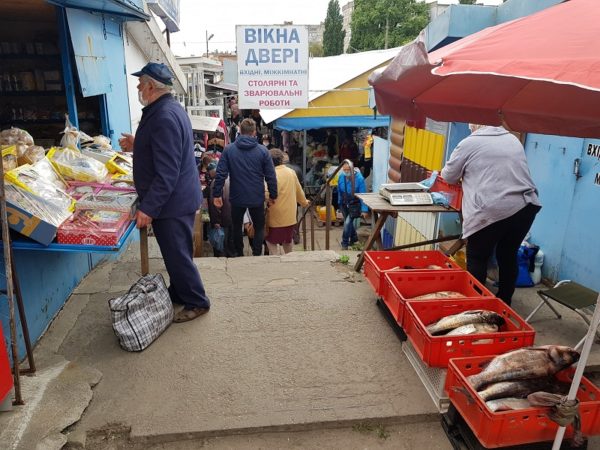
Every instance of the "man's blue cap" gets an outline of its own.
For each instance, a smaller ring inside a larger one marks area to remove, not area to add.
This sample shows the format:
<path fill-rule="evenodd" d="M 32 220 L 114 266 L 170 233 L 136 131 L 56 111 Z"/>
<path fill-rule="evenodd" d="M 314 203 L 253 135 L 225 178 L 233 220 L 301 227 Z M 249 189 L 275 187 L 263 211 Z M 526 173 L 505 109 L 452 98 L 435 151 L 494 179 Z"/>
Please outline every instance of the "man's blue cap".
<path fill-rule="evenodd" d="M 173 86 L 173 74 L 165 64 L 161 63 L 150 62 L 143 67 L 140 71 L 131 74 L 131 75 L 139 77 L 143 75 L 146 75 L 166 85 Z"/>

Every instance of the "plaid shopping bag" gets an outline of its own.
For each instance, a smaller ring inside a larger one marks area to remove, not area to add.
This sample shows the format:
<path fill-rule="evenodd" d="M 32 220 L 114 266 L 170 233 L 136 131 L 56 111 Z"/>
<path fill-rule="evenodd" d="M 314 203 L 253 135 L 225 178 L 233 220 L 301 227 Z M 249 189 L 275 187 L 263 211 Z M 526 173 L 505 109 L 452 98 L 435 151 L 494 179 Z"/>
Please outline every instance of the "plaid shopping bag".
<path fill-rule="evenodd" d="M 109 300 L 113 329 L 119 340 L 121 347 L 128 351 L 142 351 L 152 343 L 172 322 L 174 313 L 172 303 L 164 279 L 161 274 L 149 274 L 140 278 L 130 289 L 127 294 Z"/>

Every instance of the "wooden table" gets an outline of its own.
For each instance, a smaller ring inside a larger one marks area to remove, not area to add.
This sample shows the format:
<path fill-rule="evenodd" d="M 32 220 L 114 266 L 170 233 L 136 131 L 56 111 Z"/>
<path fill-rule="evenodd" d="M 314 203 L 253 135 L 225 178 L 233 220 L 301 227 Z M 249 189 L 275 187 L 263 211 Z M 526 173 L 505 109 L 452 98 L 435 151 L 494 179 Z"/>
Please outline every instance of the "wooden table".
<path fill-rule="evenodd" d="M 393 206 L 384 198 L 377 193 L 362 193 L 354 195 L 362 200 L 367 207 L 372 211 L 375 222 L 370 235 L 366 243 L 363 251 L 359 256 L 354 268 L 359 273 L 364 262 L 364 253 L 372 248 L 375 241 L 379 249 L 382 249 L 381 237 L 380 233 L 388 217 L 395 215 L 399 212 L 422 212 L 437 213 L 458 212 L 457 210 L 439 205 L 413 205 Z M 446 238 L 420 242 L 403 246 L 407 248 L 419 246 L 458 238 L 458 236 L 452 236 Z"/>

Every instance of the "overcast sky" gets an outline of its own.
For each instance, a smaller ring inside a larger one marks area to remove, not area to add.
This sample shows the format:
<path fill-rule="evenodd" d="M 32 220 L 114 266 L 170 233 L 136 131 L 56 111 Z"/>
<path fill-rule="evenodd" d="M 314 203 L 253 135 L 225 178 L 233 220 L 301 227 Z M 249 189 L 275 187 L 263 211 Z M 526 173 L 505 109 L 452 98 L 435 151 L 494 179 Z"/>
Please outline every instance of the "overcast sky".
<path fill-rule="evenodd" d="M 235 25 L 258 25 L 281 24 L 285 21 L 292 21 L 296 24 L 303 25 L 318 24 L 325 19 L 329 0 L 251 0 L 247 1 L 233 0 L 181 0 L 181 13 L 180 32 L 171 34 L 171 46 L 174 53 L 178 56 L 203 55 L 206 51 L 206 33 L 214 35 L 209 41 L 209 51 L 235 51 Z M 496 5 L 502 3 L 502 0 L 483 0 L 484 4 Z M 443 0 L 439 3 L 458 3 L 458 0 Z M 349 1 L 339 0 L 340 8 Z"/>

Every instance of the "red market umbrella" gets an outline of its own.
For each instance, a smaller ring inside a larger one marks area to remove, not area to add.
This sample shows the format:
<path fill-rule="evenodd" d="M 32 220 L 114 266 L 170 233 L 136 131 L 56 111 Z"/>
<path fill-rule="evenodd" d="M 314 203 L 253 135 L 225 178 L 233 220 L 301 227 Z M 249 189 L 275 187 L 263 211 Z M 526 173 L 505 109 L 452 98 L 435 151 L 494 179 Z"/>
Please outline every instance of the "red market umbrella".
<path fill-rule="evenodd" d="M 491 125 L 504 125 L 515 131 L 582 137 L 600 137 L 600 5 L 597 0 L 570 0 L 526 17 L 485 29 L 431 53 L 427 53 L 422 38 L 404 47 L 387 67 L 373 73 L 369 80 L 375 91 L 377 107 L 380 113 L 419 122 L 426 117 L 440 121 L 470 122 Z"/>

